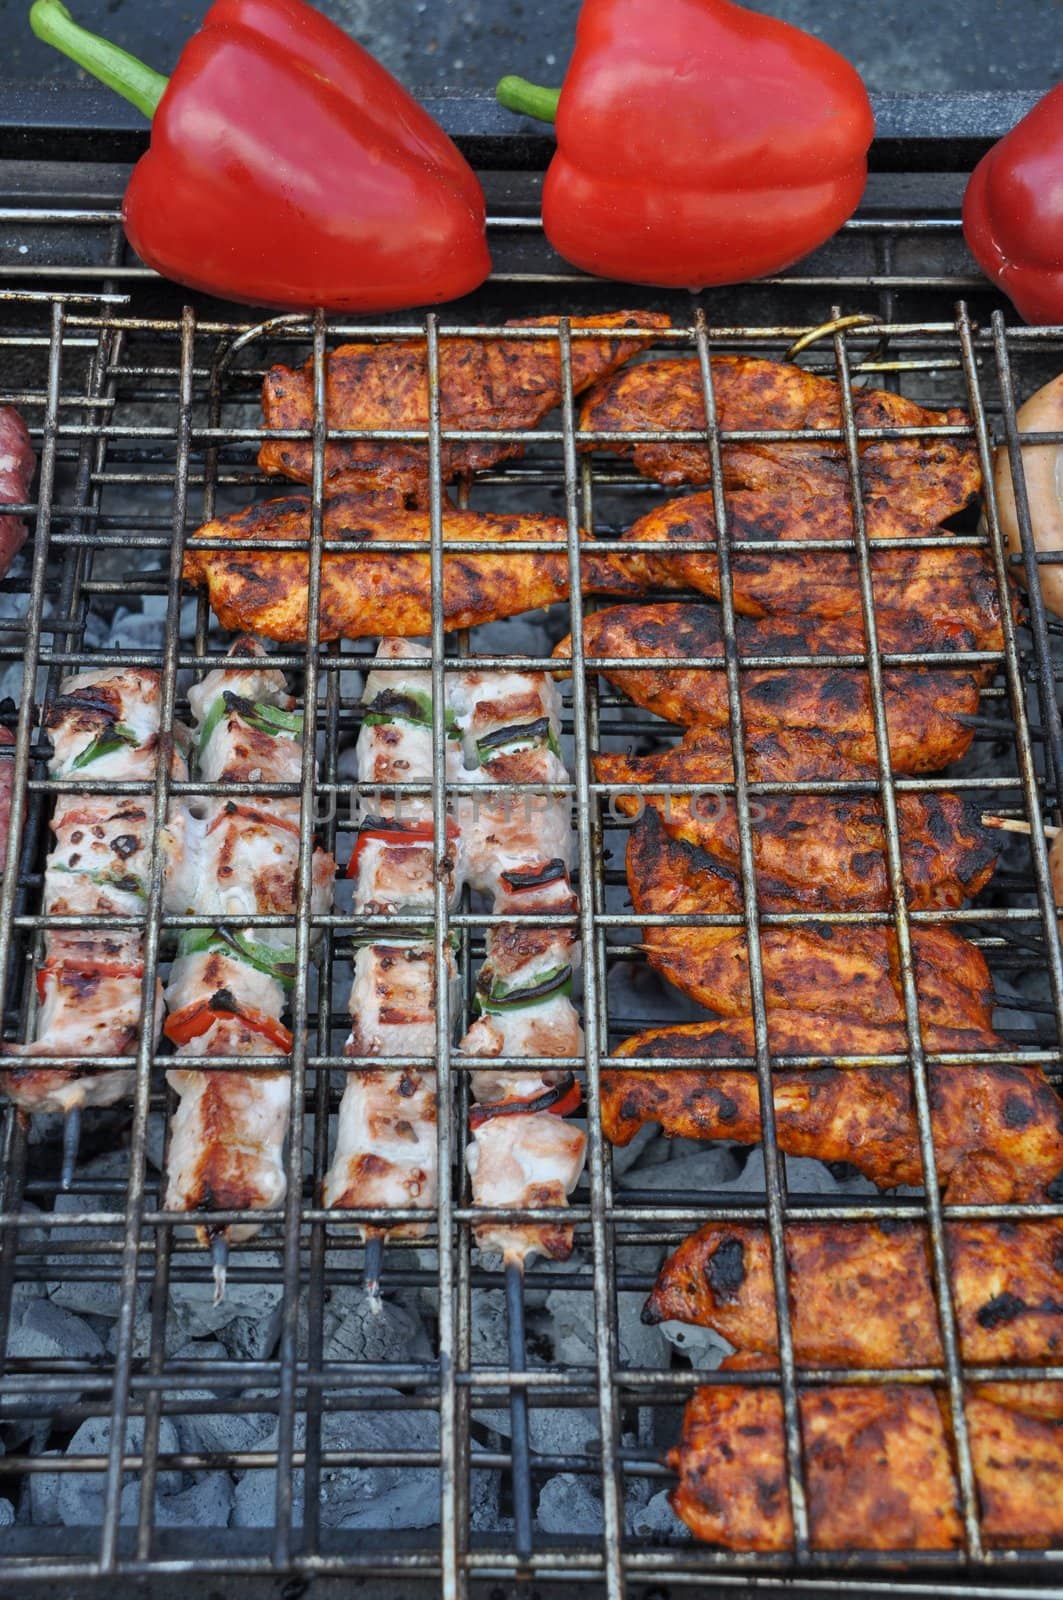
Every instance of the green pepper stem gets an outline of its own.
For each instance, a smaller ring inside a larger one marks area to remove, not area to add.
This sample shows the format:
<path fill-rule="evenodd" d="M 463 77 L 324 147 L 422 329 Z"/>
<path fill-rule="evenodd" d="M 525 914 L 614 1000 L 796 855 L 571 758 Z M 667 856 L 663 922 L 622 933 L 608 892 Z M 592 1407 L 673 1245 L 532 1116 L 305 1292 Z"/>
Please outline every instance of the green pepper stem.
<path fill-rule="evenodd" d="M 512 111 L 551 123 L 556 119 L 561 90 L 535 84 L 519 76 L 510 75 L 502 78 L 496 86 L 496 97 L 500 104 Z"/>
<path fill-rule="evenodd" d="M 150 121 L 170 80 L 118 46 L 80 26 L 61 0 L 34 0 L 30 12 L 30 24 L 35 36 L 63 53 L 98 79 L 133 103 Z"/>

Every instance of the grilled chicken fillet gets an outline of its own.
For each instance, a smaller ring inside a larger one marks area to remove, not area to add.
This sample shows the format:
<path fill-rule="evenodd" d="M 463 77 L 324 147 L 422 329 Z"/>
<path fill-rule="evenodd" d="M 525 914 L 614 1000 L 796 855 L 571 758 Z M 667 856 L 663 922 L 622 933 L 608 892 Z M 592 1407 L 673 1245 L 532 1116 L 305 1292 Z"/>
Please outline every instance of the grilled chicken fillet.
<path fill-rule="evenodd" d="M 962 1522 L 944 1401 L 927 1387 L 821 1387 L 798 1394 L 811 1539 L 813 1549 L 950 1550 L 962 1544 Z M 736 1550 L 784 1550 L 793 1547 L 793 1530 L 786 1476 L 781 1397 L 777 1389 L 699 1388 L 686 1408 L 681 1442 L 668 1458 L 681 1479 L 671 1498 L 674 1509 L 698 1538 Z M 1044 1548 L 1063 1539 L 1063 1424 L 1031 1418 L 971 1395 L 965 1403 L 984 1539 L 992 1546 Z"/>
<path fill-rule="evenodd" d="M 926 531 L 974 503 L 982 482 L 969 418 L 963 411 L 932 412 L 890 392 L 853 388 L 855 421 L 859 430 L 944 427 L 965 430 L 966 437 L 920 437 L 860 441 L 861 485 L 871 536 L 896 536 L 897 516 L 917 517 Z M 796 366 L 747 357 L 717 356 L 711 362 L 718 427 L 723 431 L 840 430 L 842 422 L 840 388 L 832 379 L 811 374 Z M 635 432 L 705 430 L 706 414 L 699 362 L 687 357 L 646 362 L 598 382 L 581 408 L 580 428 L 589 431 Z M 833 499 L 850 492 L 844 439 L 721 442 L 726 487 Z M 711 483 L 711 460 L 707 446 L 699 443 L 628 443 L 622 439 L 587 446 L 631 458 L 639 472 L 666 485 Z"/>
<path fill-rule="evenodd" d="M 721 615 L 716 608 L 697 604 L 662 603 L 608 608 L 583 619 L 584 648 L 589 658 L 675 659 L 676 667 L 603 667 L 603 676 L 643 708 L 685 727 L 726 728 L 729 720 L 726 675 L 722 670 L 683 666 L 688 659 L 724 660 Z M 744 725 L 751 737 L 784 731 L 815 734 L 826 728 L 845 755 L 868 766 L 876 763 L 869 676 L 865 668 L 809 666 L 743 669 L 740 675 Z M 903 774 L 936 771 L 962 756 L 972 741 L 974 730 L 963 721 L 978 712 L 980 671 L 956 669 L 893 668 L 882 673 L 893 769 Z M 781 658 L 864 652 L 862 627 L 850 620 L 738 618 L 738 657 Z M 917 646 L 919 619 L 905 620 L 913 647 L 938 650 L 968 646 L 934 637 Z M 571 657 L 571 639 L 565 638 L 553 652 L 559 658 Z"/>
<path fill-rule="evenodd" d="M 892 903 L 881 802 L 875 796 L 763 795 L 750 798 L 758 891 L 813 909 L 888 909 Z M 638 816 L 651 807 L 670 838 L 711 856 L 713 866 L 736 876 L 741 872 L 736 802 L 729 796 L 680 786 L 733 782 L 730 740 L 722 730 L 706 731 L 666 752 L 640 759 L 609 753 L 594 758 L 598 781 L 632 786 L 609 799 L 619 813 Z M 921 909 L 959 905 L 989 882 L 998 857 L 991 831 L 981 825 L 978 809 L 953 793 L 899 794 L 896 799 L 908 904 Z M 746 753 L 749 782 L 802 781 L 783 765 L 762 759 L 756 748 Z M 867 783 L 873 774 L 858 765 L 840 762 L 824 775 Z M 668 795 L 644 794 L 643 784 L 673 781 L 676 790 Z"/>
<path fill-rule="evenodd" d="M 763 542 L 764 550 L 731 549 L 732 591 L 737 612 L 753 616 L 859 616 L 862 608 L 856 550 L 806 550 L 805 541 L 854 539 L 848 496 L 840 492 L 808 496 L 784 483 L 773 489 L 734 492 L 726 498 L 727 531 L 732 542 Z M 1002 650 L 1001 603 L 990 554 L 969 546 L 873 549 L 870 556 L 876 614 L 898 612 L 919 617 L 937 628 L 961 625 L 970 631 L 979 650 Z M 712 492 L 701 492 L 663 504 L 640 519 L 622 537 L 631 543 L 659 545 L 659 550 L 631 552 L 642 568 L 647 586 L 690 587 L 714 598 L 721 596 L 717 552 L 687 548 L 694 542 L 716 543 L 718 536 Z M 926 537 L 931 531 L 919 519 L 899 514 L 885 501 L 879 503 L 887 515 L 876 518 L 880 538 Z M 904 648 L 883 641 L 883 649 Z"/>
<path fill-rule="evenodd" d="M 444 339 L 439 344 L 440 420 L 442 430 L 531 430 L 562 400 L 562 379 L 558 339 Z M 427 352 L 424 340 L 342 345 L 326 361 L 326 416 L 330 429 L 429 429 Z M 428 444 L 368 439 L 329 442 L 325 451 L 326 493 L 355 488 L 393 488 L 411 503 L 428 504 Z M 658 313 L 626 312 L 577 319 L 573 327 L 600 329 L 604 337 L 572 341 L 572 383 L 575 394 L 616 370 L 650 341 L 623 337 L 626 329 L 666 329 L 671 319 Z M 313 366 L 309 363 L 298 369 L 275 365 L 263 379 L 262 406 L 267 429 L 310 431 L 313 418 Z M 498 462 L 524 454 L 520 442 L 443 441 L 442 479 L 468 478 Z M 265 440 L 258 459 L 263 470 L 309 484 L 313 472 L 310 441 Z M 522 319 L 507 326 L 526 329 L 557 319 Z"/>
<path fill-rule="evenodd" d="M 891 1368 L 941 1366 L 943 1359 L 926 1232 L 919 1222 L 788 1224 L 784 1237 L 795 1360 L 806 1366 Z M 1011 1222 L 948 1222 L 946 1242 L 962 1359 L 971 1366 L 1056 1364 L 1063 1353 L 1063 1220 Z M 713 1328 L 741 1352 L 759 1352 L 770 1366 L 778 1363 L 778 1333 L 768 1230 L 755 1224 L 710 1223 L 688 1238 L 666 1259 L 642 1314 L 646 1323 L 674 1320 Z"/>
<path fill-rule="evenodd" d="M 413 637 L 431 632 L 430 518 L 426 511 L 405 509 L 386 496 L 343 493 L 325 503 L 319 621 L 321 640 L 387 635 Z M 309 540 L 312 502 L 304 495 L 263 502 L 204 524 L 189 542 L 184 561 L 184 580 L 208 590 L 211 606 L 222 625 L 291 644 L 307 637 L 309 549 L 287 549 L 292 542 Z M 444 559 L 443 608 L 448 629 L 466 628 L 566 600 L 570 587 L 567 524 L 559 517 L 464 512 L 449 507 L 443 512 L 443 542 L 481 542 L 486 550 L 448 554 Z M 640 579 L 629 575 L 623 557 L 594 553 L 593 541 L 584 535 L 581 558 L 581 586 L 588 591 L 629 595 L 644 592 Z M 204 539 L 269 540 L 277 550 L 209 550 L 196 543 Z M 387 540 L 425 546 L 425 552 L 375 551 L 373 547 Z M 541 540 L 558 550 L 509 552 L 507 544 Z M 328 550 L 330 541 L 352 542 L 357 548 L 339 553 Z"/>
<path fill-rule="evenodd" d="M 775 1057 L 856 1059 L 853 1066 L 776 1067 L 772 1075 L 778 1146 L 788 1154 L 853 1165 L 881 1190 L 923 1182 L 910 1073 L 906 1065 L 863 1065 L 864 1060 L 909 1053 L 904 1027 L 872 1027 L 860 1019 L 778 1011 L 768 1013 L 769 1041 Z M 1039 1068 L 971 1062 L 928 1066 L 931 1122 L 938 1179 L 949 1203 L 1007 1203 L 1057 1197 L 1063 1190 L 1063 1105 Z M 658 1123 L 668 1136 L 752 1144 L 761 1140 L 760 1100 L 754 1072 L 707 1063 L 751 1059 L 754 1048 L 752 1019 L 748 1017 L 652 1030 L 633 1036 L 616 1050 L 616 1058 L 697 1058 L 705 1068 L 609 1069 L 601 1077 L 602 1128 L 612 1143 L 626 1146 L 644 1123 Z M 1004 1043 L 989 1030 L 933 1026 L 924 1030 L 924 1044 L 931 1054 L 963 1056 L 1002 1049 Z"/>
<path fill-rule="evenodd" d="M 859 1016 L 872 1023 L 899 1023 L 905 1016 L 896 938 L 892 927 L 809 923 L 761 928 L 760 941 L 767 1008 Z M 657 810 L 650 808 L 631 831 L 627 852 L 627 879 L 635 913 L 672 916 L 742 914 L 741 881 L 715 864 L 705 852 L 670 837 Z M 683 992 L 722 1016 L 742 1016 L 752 1011 L 745 926 L 647 925 L 642 942 L 651 965 Z M 911 931 L 917 990 L 924 1022 L 988 1028 L 992 1012 L 990 974 L 980 950 L 945 927 L 930 925 Z M 761 912 L 789 912 L 800 906 L 787 888 L 779 896 L 764 892 L 758 901 Z"/>

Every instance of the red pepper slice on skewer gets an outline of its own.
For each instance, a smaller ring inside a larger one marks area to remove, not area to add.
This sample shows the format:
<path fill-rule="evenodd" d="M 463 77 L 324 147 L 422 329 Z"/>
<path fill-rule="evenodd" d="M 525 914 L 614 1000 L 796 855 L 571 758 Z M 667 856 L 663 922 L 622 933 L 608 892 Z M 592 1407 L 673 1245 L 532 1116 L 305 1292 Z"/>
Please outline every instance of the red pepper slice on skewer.
<path fill-rule="evenodd" d="M 825 242 L 855 210 L 864 188 L 874 123 L 868 95 L 856 70 L 828 45 L 796 27 L 724 0 L 583 0 L 572 60 L 560 93 L 506 77 L 496 91 L 503 105 L 557 123 L 558 149 L 546 177 L 542 206 L 546 236 L 562 256 L 589 272 L 637 283 L 695 289 L 779 272 Z"/>
<path fill-rule="evenodd" d="M 300 832 L 299 826 L 290 819 L 249 806 L 230 801 L 212 820 L 206 831 L 208 836 L 225 821 L 235 815 L 250 821 L 287 831 L 299 838 Z"/>
<path fill-rule="evenodd" d="M 61 982 L 68 973 L 72 979 L 87 982 L 95 978 L 125 978 L 141 979 L 143 975 L 143 963 L 128 964 L 116 962 L 88 962 L 48 961 L 40 965 L 36 972 L 36 988 L 39 1002 L 44 1003 L 47 977 L 55 975 Z"/>
<path fill-rule="evenodd" d="M 400 847 L 406 845 L 433 843 L 435 835 L 433 822 L 429 820 L 424 822 L 364 827 L 358 834 L 345 874 L 349 879 L 357 876 L 359 860 L 367 844 L 371 841 Z M 457 837 L 456 824 L 448 817 L 446 824 L 446 838 L 451 840 Z"/>
<path fill-rule="evenodd" d="M 1026 322 L 1037 325 L 1063 323 L 1063 85 L 1057 85 L 979 161 L 969 181 L 963 204 L 963 227 L 967 245 L 983 270 L 1011 300 Z"/>
<path fill-rule="evenodd" d="M 491 270 L 485 235 L 485 200 L 478 180 L 453 143 L 391 75 L 335 24 L 301 0 L 217 0 L 185 48 L 169 81 L 112 44 L 78 27 L 60 0 L 36 0 L 29 15 L 34 32 L 137 105 L 153 122 L 150 148 L 137 164 L 126 192 L 122 216 L 130 243 L 147 265 L 182 284 L 220 296 L 270 306 L 365 311 L 400 309 L 449 300 L 474 290 Z"/>
<path fill-rule="evenodd" d="M 210 997 L 195 1001 L 167 1017 L 163 1030 L 166 1037 L 179 1046 L 187 1044 L 194 1038 L 203 1035 L 218 1021 L 236 1016 L 253 1031 L 261 1034 L 285 1053 L 290 1053 L 292 1046 L 292 1036 L 289 1030 L 273 1017 L 241 1003 L 226 990 L 219 990 Z"/>
<path fill-rule="evenodd" d="M 570 1073 L 559 1084 L 547 1087 L 544 1093 L 531 1099 L 512 1099 L 478 1104 L 471 1108 L 469 1115 L 470 1128 L 475 1129 L 499 1116 L 525 1115 L 545 1111 L 558 1116 L 565 1116 L 579 1109 L 582 1102 L 581 1087 Z"/>

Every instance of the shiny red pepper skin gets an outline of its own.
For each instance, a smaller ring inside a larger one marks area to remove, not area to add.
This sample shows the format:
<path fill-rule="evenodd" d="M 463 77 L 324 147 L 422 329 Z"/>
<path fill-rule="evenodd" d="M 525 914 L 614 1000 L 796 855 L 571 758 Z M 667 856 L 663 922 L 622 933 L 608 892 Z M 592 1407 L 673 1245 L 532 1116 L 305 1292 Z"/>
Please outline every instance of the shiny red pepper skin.
<path fill-rule="evenodd" d="M 829 238 L 854 211 L 863 191 L 874 124 L 868 96 L 857 71 L 827 45 L 799 29 L 723 0 L 585 0 L 578 22 L 575 51 L 563 85 L 556 120 L 558 150 L 547 175 L 542 208 L 547 237 L 563 257 L 590 272 L 633 282 L 695 289 L 774 273 L 792 264 Z"/>
<path fill-rule="evenodd" d="M 984 272 L 1004 291 L 1027 322 L 1038 325 L 1063 323 L 1063 84 L 1047 93 L 1034 108 L 980 160 L 968 184 L 963 205 L 963 227 L 967 244 Z"/>
<path fill-rule="evenodd" d="M 154 116 L 150 149 L 137 165 L 126 193 L 123 216 L 130 243 L 147 265 L 191 288 L 267 306 L 376 312 L 447 301 L 475 289 L 491 270 L 485 237 L 485 200 L 477 179 L 452 142 L 383 67 L 328 19 L 300 0 L 218 0 L 185 48 Z"/>

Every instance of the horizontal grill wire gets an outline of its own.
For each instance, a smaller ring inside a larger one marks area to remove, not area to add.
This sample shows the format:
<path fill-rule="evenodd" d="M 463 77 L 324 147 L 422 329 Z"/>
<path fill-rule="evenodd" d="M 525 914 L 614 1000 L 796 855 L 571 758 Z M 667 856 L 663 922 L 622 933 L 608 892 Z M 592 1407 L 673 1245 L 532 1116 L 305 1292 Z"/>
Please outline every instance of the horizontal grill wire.
<path fill-rule="evenodd" d="M 981 769 L 974 777 L 894 778 L 888 765 L 881 669 L 938 657 L 877 655 L 867 539 L 856 476 L 852 476 L 857 555 L 868 656 L 677 662 L 724 672 L 731 714 L 735 782 L 702 787 L 731 798 L 739 817 L 744 913 L 659 919 L 616 909 L 628 822 L 609 807 L 619 787 L 595 781 L 591 753 L 670 731 L 597 682 L 600 659 L 583 650 L 579 585 L 572 584 L 571 784 L 577 828 L 586 1054 L 569 1062 L 584 1085 L 590 1120 L 589 1168 L 569 1210 L 497 1210 L 500 1220 L 571 1220 L 578 1252 L 566 1269 L 530 1273 L 529 1289 L 570 1289 L 594 1308 L 591 1359 L 514 1371 L 475 1357 L 472 1295 L 504 1281 L 472 1255 L 473 1210 L 463 1167 L 470 1060 L 450 1055 L 492 917 L 463 906 L 449 917 L 442 883 L 435 904 L 441 1170 L 462 1176 L 442 1185 L 430 1240 L 389 1242 L 388 1285 L 429 1295 L 436 1323 L 433 1356 L 402 1363 L 325 1360 L 321 1333 L 329 1288 L 360 1282 L 359 1221 L 421 1220 L 424 1213 L 326 1212 L 317 1204 L 342 1078 L 361 1064 L 340 1054 L 352 933 L 401 926 L 402 918 L 310 915 L 309 863 L 314 834 L 344 862 L 356 827 L 340 762 L 362 719 L 343 674 L 364 669 L 372 645 L 319 644 L 316 634 L 271 658 L 295 677 L 310 727 L 300 786 L 172 782 L 163 762 L 155 785 L 93 785 L 94 792 L 149 793 L 158 824 L 171 798 L 193 794 L 299 794 L 301 831 L 288 1200 L 249 1249 L 233 1249 L 230 1285 L 279 1284 L 284 1308 L 275 1356 L 257 1361 L 175 1361 L 169 1290 L 205 1281 L 210 1265 L 166 1210 L 148 1160 L 149 1118 L 174 1108 L 145 1028 L 132 1115 L 101 1118 L 96 1148 L 119 1142 L 129 1156 L 125 1179 L 74 1178 L 73 1193 L 94 1209 L 52 1213 L 58 1162 L 8 1109 L 0 1152 L 0 1339 L 5 1339 L 18 1285 L 46 1276 L 118 1288 L 123 1309 L 108 1362 L 9 1357 L 0 1417 L 56 1417 L 67 1432 L 91 1416 L 109 1421 L 108 1447 L 96 1454 L 0 1457 L 5 1483 L 48 1473 L 96 1472 L 104 1489 L 100 1528 L 0 1546 L 2 1581 L 155 1573 L 379 1573 L 395 1586 L 426 1575 L 454 1599 L 517 1571 L 595 1587 L 615 1600 L 650 1583 L 688 1584 L 746 1574 L 770 1589 L 790 1574 L 832 1572 L 831 1590 L 929 1592 L 865 1574 L 897 1565 L 897 1554 L 862 1554 L 863 1577 L 845 1576 L 853 1558 L 809 1549 L 796 1388 L 831 1382 L 936 1382 L 950 1394 L 967 1548 L 917 1560 L 957 1593 L 1005 1593 L 971 1581 L 977 1571 L 1051 1571 L 1051 1556 L 984 1549 L 961 1401 L 964 1382 L 1063 1376 L 1061 1369 L 968 1369 L 959 1357 L 942 1230 L 948 1219 L 1060 1217 L 1063 1205 L 943 1205 L 933 1182 L 924 1195 L 791 1196 L 775 1143 L 758 930 L 808 919 L 758 912 L 750 805 L 760 794 L 878 794 L 883 808 L 894 903 L 890 912 L 816 914 L 826 924 L 894 925 L 900 946 L 911 1051 L 910 1058 L 924 1170 L 934 1172 L 925 1067 L 951 1058 L 924 1051 L 913 987 L 910 929 L 950 920 L 988 952 L 996 978 L 1037 965 L 1049 973 L 1052 1005 L 1009 1004 L 1036 1022 L 1001 1029 L 1007 1047 L 974 1060 L 1042 1064 L 1059 1081 L 1063 982 L 1042 822 L 1058 821 L 1063 753 L 1049 622 L 1035 585 L 1022 629 L 1004 612 L 1004 651 L 940 657 L 1000 667 L 974 729 Z M 181 715 L 188 681 L 223 663 L 225 646 L 202 597 L 189 604 L 179 587 L 183 540 L 202 521 L 278 484 L 257 470 L 257 385 L 272 360 L 314 358 L 314 426 L 282 435 L 314 446 L 310 538 L 285 545 L 309 553 L 312 619 L 322 559 L 325 351 L 343 338 L 423 340 L 432 374 L 448 334 L 489 340 L 495 325 L 454 326 L 434 316 L 397 327 L 281 316 L 265 324 L 135 316 L 121 295 L 32 294 L 0 292 L 0 343 L 21 362 L 8 399 L 25 409 L 42 459 L 32 547 L 0 589 L 21 611 L 0 620 L 0 664 L 25 662 L 12 758 L 22 847 L 0 900 L 0 970 L 6 979 L 5 1038 L 30 1038 L 36 1013 L 29 957 L 47 926 L 100 926 L 99 920 L 44 918 L 38 911 L 51 805 L 62 785 L 46 778 L 38 714 L 68 671 L 118 661 L 162 670 L 164 707 Z M 650 1545 L 624 1534 L 625 1488 L 668 1485 L 662 1454 L 679 1427 L 675 1411 L 698 1381 L 749 1382 L 742 1374 L 632 1366 L 619 1353 L 619 1306 L 653 1285 L 643 1257 L 712 1220 L 768 1223 L 780 1324 L 781 1369 L 755 1378 L 782 1391 L 795 1553 L 742 1555 L 670 1541 Z M 617 1187 L 597 1119 L 599 1061 L 625 1037 L 670 1015 L 612 1004 L 613 977 L 640 960 L 637 929 L 670 922 L 747 929 L 756 1027 L 755 1055 L 719 1062 L 758 1075 L 765 1119 L 765 1189 L 761 1196 Z M 778 281 L 775 298 L 789 321 L 772 327 L 710 327 L 700 312 L 657 344 L 697 356 L 711 408 L 711 355 L 732 349 L 779 358 L 811 329 L 805 302 L 812 286 L 879 297 L 878 319 L 810 345 L 801 364 L 843 380 L 843 444 L 851 474 L 863 439 L 910 437 L 914 429 L 856 431 L 846 375 L 900 387 L 931 405 L 965 405 L 973 426 L 931 431 L 976 442 L 986 477 L 996 442 L 1018 451 L 1014 398 L 1030 389 L 1029 364 L 1063 359 L 1063 339 L 1043 330 L 974 327 L 961 307 L 954 321 L 892 321 L 895 292 L 953 290 L 969 281 L 954 273 L 917 278 L 888 272 Z M 794 1363 L 783 1230 L 793 1221 L 922 1221 L 934 1262 L 944 1357 L 939 1367 L 889 1373 L 806 1369 Z M 757 660 L 764 666 L 867 665 L 881 766 L 869 783 L 759 784 L 747 779 L 741 737 L 740 675 Z M 537 1536 L 530 1560 L 518 1559 L 508 1530 L 471 1531 L 469 1471 L 511 1472 L 509 1449 L 484 1446 L 482 1417 L 520 1386 L 533 1408 L 572 1405 L 594 1420 L 584 1451 L 532 1454 L 536 1482 L 563 1471 L 588 1479 L 603 1507 L 600 1536 Z M 1028 866 L 965 913 L 909 912 L 903 900 L 896 796 L 957 789 L 1032 825 Z M 565 515 L 570 573 L 579 563 L 579 524 L 604 532 L 606 550 L 656 491 L 614 460 L 577 454 L 570 348 L 583 334 L 559 321 L 563 405 L 523 463 L 484 474 L 473 495 L 545 497 Z M 217 1529 L 206 1557 L 201 1536 L 155 1526 L 155 1488 L 160 1472 L 278 1466 L 274 1532 L 229 1548 Z M 409 1542 L 337 1535 L 317 1522 L 322 1474 L 357 1465 L 438 1469 L 440 1522 Z M 477 648 L 475 636 L 445 636 L 442 606 L 442 443 L 498 435 L 441 429 L 436 389 L 428 428 L 382 435 L 424 444 L 430 461 L 435 779 L 402 791 L 431 796 L 440 847 L 445 801 L 463 787 L 442 780 L 444 682 Z M 162 1421 L 188 1413 L 187 1389 L 210 1383 L 212 1410 L 275 1417 L 276 1440 L 268 1450 L 175 1453 L 161 1448 Z M 109 650 L 106 625 L 131 597 L 165 600 L 157 647 Z M 211 919 L 162 915 L 158 859 L 145 916 L 146 976 L 171 957 L 176 931 Z M 323 1418 L 362 1409 L 380 1418 L 373 1449 L 334 1451 L 322 1441 Z M 389 1415 L 405 1411 L 439 1417 L 437 1447 L 401 1450 L 389 1442 Z M 985 531 L 916 543 L 989 549 L 1001 585 L 1009 566 L 990 493 Z M 793 437 L 766 430 L 723 434 L 712 424 L 705 433 L 638 435 L 707 443 L 720 506 L 723 442 Z M 731 557 L 763 545 L 734 540 L 719 529 L 724 638 L 734 643 Z M 442 956 L 448 932 L 462 938 L 463 1002 L 450 1017 Z M 111 212 L 13 217 L 13 221 L 114 226 Z M 135 1527 L 120 1522 L 124 1472 L 141 1474 Z M 150 1296 L 148 1344 L 138 1343 L 135 1308 L 144 1289 Z M 893 238 L 892 224 L 863 218 L 848 234 Z M 1021 494 L 1026 581 L 1038 567 Z M 528 665 L 522 656 L 478 658 L 489 671 Z M 559 306 L 569 276 L 538 276 Z M 142 1446 L 126 1445 L 125 1419 L 143 1419 Z M 139 268 L 86 272 L 138 283 Z M 239 1057 L 242 1072 L 277 1063 Z M 293 920 L 248 916 L 248 927 Z M 295 1518 L 297 1476 L 306 1512 Z"/>

